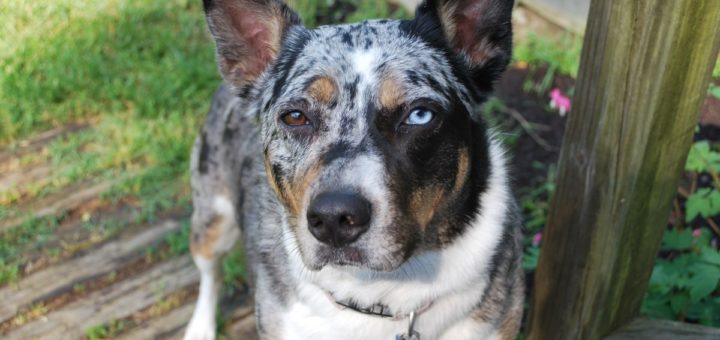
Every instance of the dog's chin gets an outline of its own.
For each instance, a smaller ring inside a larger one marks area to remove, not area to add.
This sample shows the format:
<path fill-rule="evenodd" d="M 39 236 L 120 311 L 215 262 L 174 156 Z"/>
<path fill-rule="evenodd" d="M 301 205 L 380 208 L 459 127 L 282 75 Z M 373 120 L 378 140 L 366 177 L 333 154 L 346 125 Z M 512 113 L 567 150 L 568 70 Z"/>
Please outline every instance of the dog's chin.
<path fill-rule="evenodd" d="M 360 248 L 355 246 L 347 246 L 340 248 L 335 248 L 323 245 L 316 247 L 315 256 L 311 259 L 303 259 L 308 269 L 315 271 L 319 271 L 327 266 L 342 270 L 346 270 L 351 271 L 360 269 L 381 272 L 387 272 L 395 270 L 403 264 L 403 260 L 395 261 L 389 256 L 378 256 L 384 260 L 381 262 L 373 261 L 366 250 Z"/>

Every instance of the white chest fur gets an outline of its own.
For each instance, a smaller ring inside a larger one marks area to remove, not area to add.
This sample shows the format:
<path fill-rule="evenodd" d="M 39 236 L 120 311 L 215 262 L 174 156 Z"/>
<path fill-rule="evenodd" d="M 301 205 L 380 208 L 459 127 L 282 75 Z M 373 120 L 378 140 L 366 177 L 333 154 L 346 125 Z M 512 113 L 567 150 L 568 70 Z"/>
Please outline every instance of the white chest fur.
<path fill-rule="evenodd" d="M 394 340 L 396 336 L 407 331 L 409 322 L 408 318 L 397 320 L 372 316 L 347 309 L 341 309 L 319 288 L 304 284 L 299 290 L 298 298 L 284 314 L 282 320 L 282 339 L 287 340 L 332 339 L 354 340 L 381 339 Z M 419 332 L 422 339 L 452 339 L 456 340 L 471 339 L 496 339 L 497 335 L 491 325 L 478 322 L 468 317 L 464 317 L 475 305 L 470 302 L 479 300 L 481 292 L 475 290 L 453 294 L 436 302 L 416 318 L 415 330 Z"/>

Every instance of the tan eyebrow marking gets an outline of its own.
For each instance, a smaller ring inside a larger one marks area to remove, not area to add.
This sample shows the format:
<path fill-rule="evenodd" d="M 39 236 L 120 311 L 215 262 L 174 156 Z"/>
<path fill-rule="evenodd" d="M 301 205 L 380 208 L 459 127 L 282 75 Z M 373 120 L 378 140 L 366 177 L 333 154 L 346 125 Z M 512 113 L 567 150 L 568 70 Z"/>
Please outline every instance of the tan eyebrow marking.
<path fill-rule="evenodd" d="M 316 79 L 308 86 L 307 90 L 310 96 L 312 96 L 314 99 L 323 104 L 329 104 L 335 97 L 337 93 L 337 87 L 335 82 L 332 78 L 328 77 L 321 77 Z"/>
<path fill-rule="evenodd" d="M 405 100 L 406 93 L 401 82 L 398 77 L 392 74 L 389 74 L 382 79 L 379 89 L 379 100 L 382 107 L 388 109 L 393 109 L 403 104 Z"/>

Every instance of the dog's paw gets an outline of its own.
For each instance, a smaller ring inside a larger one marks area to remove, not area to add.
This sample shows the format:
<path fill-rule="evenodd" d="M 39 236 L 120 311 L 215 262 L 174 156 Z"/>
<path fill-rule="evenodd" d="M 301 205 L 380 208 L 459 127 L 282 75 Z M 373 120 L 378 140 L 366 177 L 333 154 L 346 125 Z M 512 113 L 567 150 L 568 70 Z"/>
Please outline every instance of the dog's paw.
<path fill-rule="evenodd" d="M 215 331 L 215 326 L 214 322 L 210 322 L 207 320 L 202 320 L 198 318 L 192 318 L 186 329 L 183 340 L 214 340 L 216 336 Z"/>

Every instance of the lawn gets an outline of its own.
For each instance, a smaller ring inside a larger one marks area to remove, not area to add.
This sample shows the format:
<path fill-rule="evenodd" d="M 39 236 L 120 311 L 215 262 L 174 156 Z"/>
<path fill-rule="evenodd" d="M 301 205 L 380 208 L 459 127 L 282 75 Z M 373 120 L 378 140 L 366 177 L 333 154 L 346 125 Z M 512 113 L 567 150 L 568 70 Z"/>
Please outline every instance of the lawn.
<path fill-rule="evenodd" d="M 164 1 L 24 1 L 10 0 L 0 14 L 0 68 L 3 72 L 0 83 L 0 142 L 12 148 L 19 146 L 18 141 L 30 134 L 71 123 L 89 127 L 50 143 L 44 153 L 30 155 L 18 160 L 14 166 L 45 162 L 54 170 L 41 184 L 21 189 L 12 187 L 0 193 L 0 218 L 22 217 L 21 203 L 52 194 L 75 182 L 91 183 L 113 180 L 113 186 L 102 194 L 107 201 L 116 201 L 132 198 L 137 221 L 153 219 L 158 211 L 180 208 L 187 210 L 189 199 L 187 162 L 194 135 L 202 121 L 211 95 L 219 80 L 214 64 L 213 47 L 207 35 L 200 2 L 180 0 Z M 17 269 L 23 262 L 23 252 L 55 239 L 55 227 L 64 216 L 59 214 L 39 220 L 29 219 L 20 227 L 0 235 L 0 282 L 17 279 Z M 122 227 L 107 228 L 112 220 L 93 225 L 107 238 Z"/>

